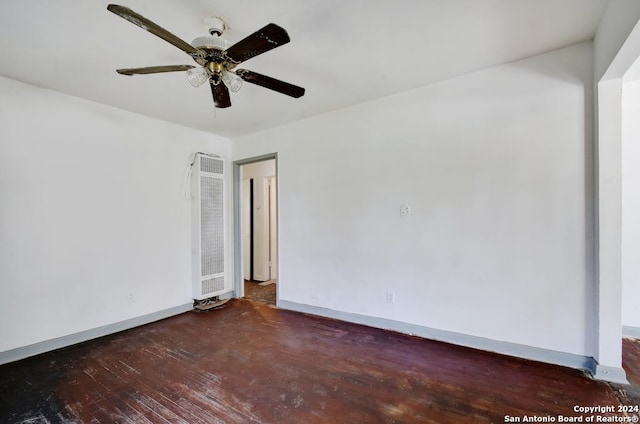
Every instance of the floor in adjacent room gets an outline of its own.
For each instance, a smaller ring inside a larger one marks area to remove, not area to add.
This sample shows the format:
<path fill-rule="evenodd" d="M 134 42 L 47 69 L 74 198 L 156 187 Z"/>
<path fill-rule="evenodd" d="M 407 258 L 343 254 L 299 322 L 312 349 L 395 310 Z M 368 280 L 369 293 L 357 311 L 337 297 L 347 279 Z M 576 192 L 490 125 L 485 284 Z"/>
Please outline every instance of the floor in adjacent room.
<path fill-rule="evenodd" d="M 621 402 L 628 404 L 627 389 L 638 386 L 616 386 L 593 380 L 577 370 L 509 357 L 324 318 L 278 309 L 262 303 L 245 300 L 232 300 L 222 308 L 208 312 L 189 312 L 151 324 L 24 360 L 0 366 L 0 423 L 78 422 L 167 423 L 472 423 L 508 422 L 506 417 L 587 416 L 573 411 L 575 406 L 618 406 Z M 632 382 L 639 383 L 640 342 L 624 339 L 625 364 Z"/>
<path fill-rule="evenodd" d="M 276 284 L 275 279 L 263 282 L 250 280 L 244 280 L 244 289 L 245 291 L 244 295 L 245 299 L 276 306 Z"/>

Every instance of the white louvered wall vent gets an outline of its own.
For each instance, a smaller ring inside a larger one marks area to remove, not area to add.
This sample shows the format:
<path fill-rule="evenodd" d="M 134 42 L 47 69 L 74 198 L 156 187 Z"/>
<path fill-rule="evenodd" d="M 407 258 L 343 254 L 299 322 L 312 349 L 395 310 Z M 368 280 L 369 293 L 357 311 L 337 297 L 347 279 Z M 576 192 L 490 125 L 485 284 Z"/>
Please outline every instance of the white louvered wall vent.
<path fill-rule="evenodd" d="M 225 278 L 225 224 L 224 201 L 224 162 L 220 158 L 197 154 L 192 173 L 193 197 L 193 237 L 194 257 L 193 272 L 194 276 L 193 287 L 193 298 L 199 300 L 210 298 L 231 291 L 231 280 Z"/>

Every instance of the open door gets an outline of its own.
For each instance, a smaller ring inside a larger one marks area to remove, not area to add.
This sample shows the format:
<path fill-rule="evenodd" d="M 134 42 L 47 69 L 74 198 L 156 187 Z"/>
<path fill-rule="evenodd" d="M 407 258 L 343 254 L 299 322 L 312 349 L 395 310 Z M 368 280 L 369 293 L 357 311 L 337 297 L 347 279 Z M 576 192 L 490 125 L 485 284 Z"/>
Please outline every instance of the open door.
<path fill-rule="evenodd" d="M 242 260 L 235 262 L 235 278 L 236 296 L 274 305 L 276 305 L 278 265 L 277 194 L 276 163 L 275 157 L 259 160 L 242 161 L 234 163 L 234 191 L 236 210 L 234 220 L 235 226 L 235 255 Z"/>

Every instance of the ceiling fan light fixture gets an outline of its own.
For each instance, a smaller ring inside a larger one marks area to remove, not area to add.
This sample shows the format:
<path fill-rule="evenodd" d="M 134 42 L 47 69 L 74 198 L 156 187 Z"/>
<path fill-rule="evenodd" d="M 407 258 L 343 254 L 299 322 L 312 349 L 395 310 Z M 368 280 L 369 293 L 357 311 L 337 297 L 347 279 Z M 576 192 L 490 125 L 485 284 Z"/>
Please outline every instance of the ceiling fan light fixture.
<path fill-rule="evenodd" d="M 205 68 L 200 67 L 189 69 L 186 73 L 187 80 L 193 87 L 197 87 L 201 85 L 208 80 L 209 76 Z"/>
<path fill-rule="evenodd" d="M 222 73 L 221 77 L 224 84 L 228 87 L 231 92 L 238 92 L 241 88 L 243 84 L 243 80 L 240 77 L 233 73 L 225 70 Z"/>

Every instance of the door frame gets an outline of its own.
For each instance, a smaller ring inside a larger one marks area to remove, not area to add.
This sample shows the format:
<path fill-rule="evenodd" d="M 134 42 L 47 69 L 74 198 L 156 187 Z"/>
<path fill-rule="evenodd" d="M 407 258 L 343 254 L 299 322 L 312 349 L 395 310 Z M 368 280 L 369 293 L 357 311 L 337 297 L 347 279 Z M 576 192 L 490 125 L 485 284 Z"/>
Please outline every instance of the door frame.
<path fill-rule="evenodd" d="M 277 279 L 277 267 L 278 263 L 277 258 L 277 252 L 278 248 L 277 239 L 277 195 L 276 191 L 277 181 L 276 175 L 264 178 L 267 180 L 267 193 L 269 209 L 268 216 L 268 232 L 269 238 L 268 242 L 269 246 L 268 248 L 269 252 L 269 279 Z"/>
<path fill-rule="evenodd" d="M 271 153 L 267 154 L 233 161 L 233 221 L 234 229 L 233 240 L 233 253 L 234 261 L 233 274 L 234 298 L 244 298 L 243 252 L 242 231 L 242 166 L 258 162 L 270 160 L 275 160 L 276 194 L 276 248 L 278 252 L 276 255 L 276 277 L 277 282 L 276 287 L 276 308 L 279 302 L 280 281 L 279 276 L 279 272 L 280 268 L 279 263 L 280 254 L 279 241 L 279 184 L 278 153 Z"/>

